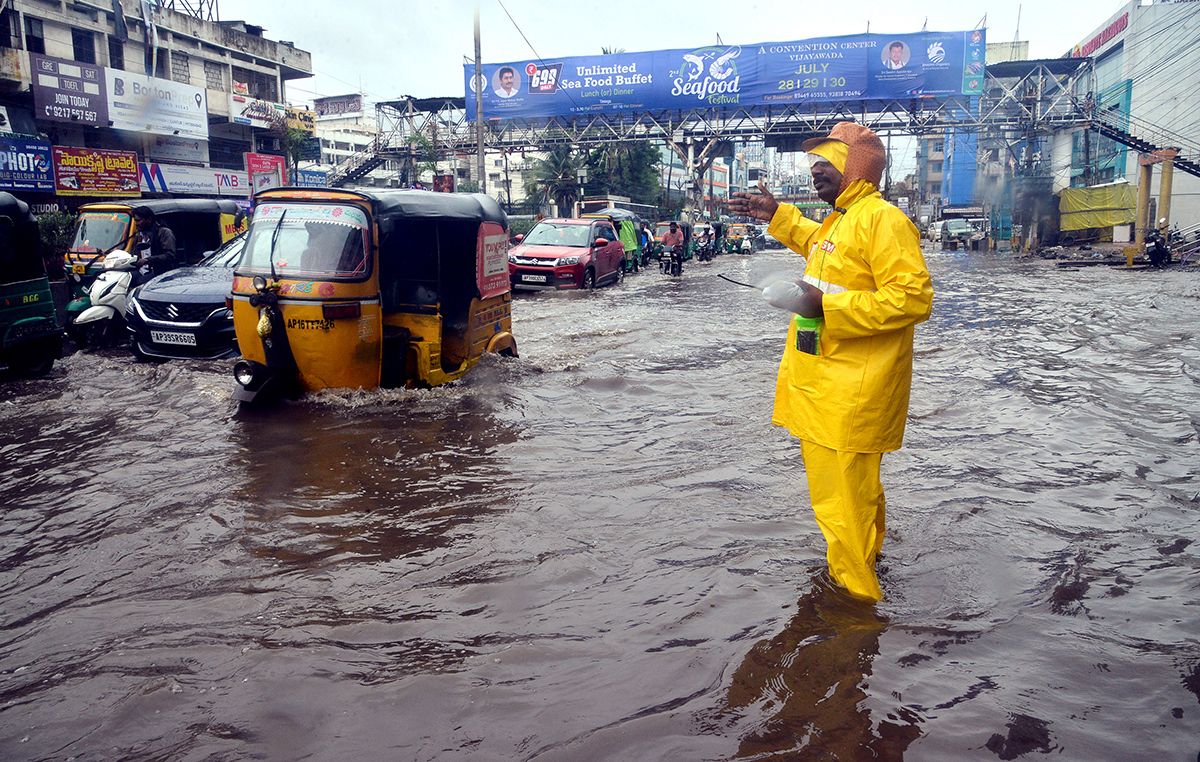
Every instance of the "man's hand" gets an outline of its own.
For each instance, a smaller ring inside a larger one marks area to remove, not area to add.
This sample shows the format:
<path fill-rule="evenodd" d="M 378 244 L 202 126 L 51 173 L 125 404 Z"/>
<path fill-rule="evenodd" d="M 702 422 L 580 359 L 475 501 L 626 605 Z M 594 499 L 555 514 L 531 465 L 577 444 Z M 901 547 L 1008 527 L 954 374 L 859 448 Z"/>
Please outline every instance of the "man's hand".
<path fill-rule="evenodd" d="M 798 314 L 806 318 L 817 318 L 823 316 L 822 291 L 798 278 L 793 284 L 786 281 L 776 281 L 763 290 L 763 297 L 773 306 L 780 309 Z"/>
<path fill-rule="evenodd" d="M 759 195 L 739 192 L 732 194 L 729 204 L 731 213 L 736 216 L 747 216 L 769 222 L 773 217 L 779 205 L 775 198 L 766 187 L 761 179 L 758 183 Z"/>
<path fill-rule="evenodd" d="M 803 291 L 795 312 L 806 318 L 816 318 L 823 317 L 823 300 L 824 292 L 808 283 L 801 280 L 796 281 Z"/>

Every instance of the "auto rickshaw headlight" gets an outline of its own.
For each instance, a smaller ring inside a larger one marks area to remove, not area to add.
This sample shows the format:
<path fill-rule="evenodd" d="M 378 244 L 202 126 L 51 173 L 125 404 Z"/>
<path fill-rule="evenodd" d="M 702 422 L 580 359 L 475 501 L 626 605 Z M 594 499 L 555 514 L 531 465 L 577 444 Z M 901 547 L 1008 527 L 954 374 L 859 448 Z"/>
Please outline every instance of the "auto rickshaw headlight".
<path fill-rule="evenodd" d="M 235 381 L 240 385 L 247 388 L 253 384 L 255 376 L 254 366 L 250 363 L 244 360 L 236 363 L 234 367 L 234 373 Z"/>
<path fill-rule="evenodd" d="M 260 275 L 254 277 L 252 281 L 252 287 L 257 291 L 264 291 L 267 287 L 267 279 Z"/>

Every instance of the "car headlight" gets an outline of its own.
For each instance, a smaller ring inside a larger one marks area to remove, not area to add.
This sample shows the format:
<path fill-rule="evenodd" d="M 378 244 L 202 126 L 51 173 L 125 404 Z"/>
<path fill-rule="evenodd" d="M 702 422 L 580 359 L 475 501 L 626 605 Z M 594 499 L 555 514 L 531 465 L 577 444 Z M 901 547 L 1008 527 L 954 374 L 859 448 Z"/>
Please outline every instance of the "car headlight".
<path fill-rule="evenodd" d="M 508 253 L 508 261 L 511 263 L 516 263 L 517 259 L 517 258 L 514 254 L 510 253 L 509 255 Z"/>
<path fill-rule="evenodd" d="M 557 260 L 556 265 L 557 266 L 573 265 L 579 263 L 581 257 L 577 256 L 569 256 L 567 257 L 563 257 Z"/>

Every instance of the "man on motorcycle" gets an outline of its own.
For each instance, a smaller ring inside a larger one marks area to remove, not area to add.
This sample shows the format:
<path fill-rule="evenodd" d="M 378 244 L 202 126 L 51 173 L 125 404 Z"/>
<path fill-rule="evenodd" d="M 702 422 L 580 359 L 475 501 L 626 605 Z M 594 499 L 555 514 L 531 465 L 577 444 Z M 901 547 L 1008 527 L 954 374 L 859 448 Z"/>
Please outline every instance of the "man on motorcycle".
<path fill-rule="evenodd" d="M 661 242 L 665 259 L 660 260 L 662 272 L 670 272 L 670 263 L 674 260 L 680 260 L 680 270 L 683 250 L 684 236 L 677 223 L 673 221 L 669 225 L 669 232 L 664 234 Z"/>
<path fill-rule="evenodd" d="M 167 227 L 158 223 L 153 210 L 146 206 L 139 206 L 133 210 L 133 217 L 137 230 L 134 241 L 134 250 L 138 255 L 137 267 L 148 266 L 154 276 L 179 266 L 176 255 L 176 241 L 174 233 Z"/>

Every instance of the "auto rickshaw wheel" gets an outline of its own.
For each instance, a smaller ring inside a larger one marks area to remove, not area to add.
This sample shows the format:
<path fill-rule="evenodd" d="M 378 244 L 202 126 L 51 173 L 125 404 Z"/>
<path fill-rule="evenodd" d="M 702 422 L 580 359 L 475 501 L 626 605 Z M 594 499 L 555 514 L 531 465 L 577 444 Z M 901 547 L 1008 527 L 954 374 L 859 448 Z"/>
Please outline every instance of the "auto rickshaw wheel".
<path fill-rule="evenodd" d="M 8 364 L 15 373 L 24 377 L 38 377 L 43 376 L 50 372 L 57 354 L 48 339 L 26 341 L 18 347 L 13 349 L 8 359 Z"/>

